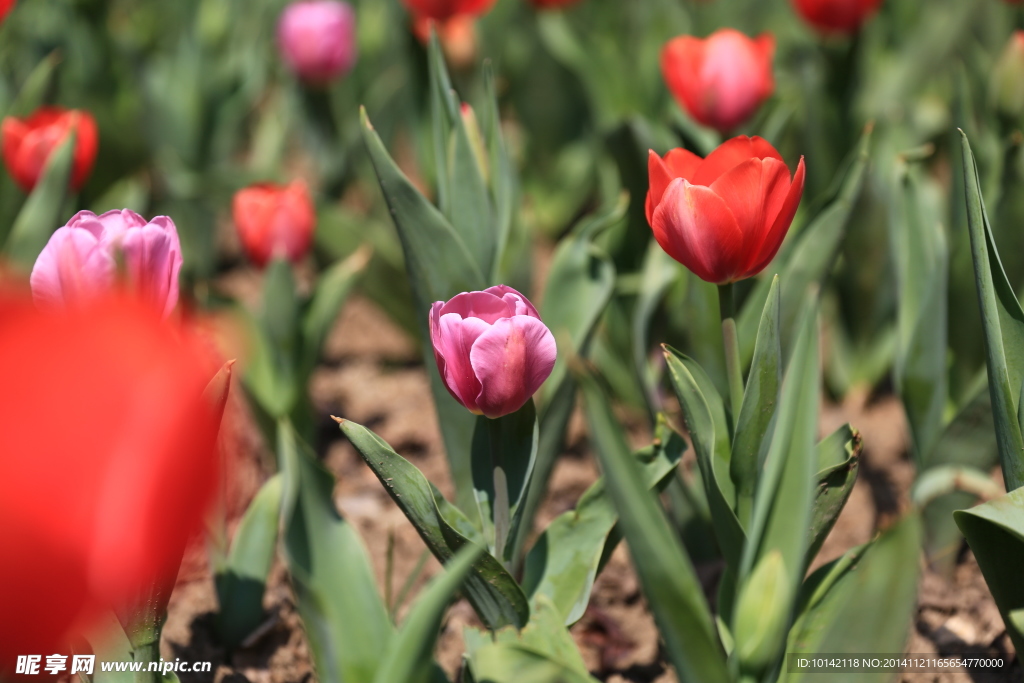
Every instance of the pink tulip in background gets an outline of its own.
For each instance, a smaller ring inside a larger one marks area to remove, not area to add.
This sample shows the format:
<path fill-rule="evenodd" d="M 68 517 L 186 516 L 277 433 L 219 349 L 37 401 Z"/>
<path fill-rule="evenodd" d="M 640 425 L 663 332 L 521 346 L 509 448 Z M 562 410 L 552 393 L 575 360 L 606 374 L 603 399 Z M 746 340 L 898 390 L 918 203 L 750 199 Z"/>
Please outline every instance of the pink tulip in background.
<path fill-rule="evenodd" d="M 119 285 L 119 269 L 123 269 L 127 287 L 139 294 L 166 317 L 172 312 L 178 300 L 178 277 L 182 264 L 182 253 L 176 226 L 168 216 L 159 216 L 149 221 L 129 209 L 109 211 L 99 216 L 89 211 L 81 211 L 53 234 L 34 265 L 30 280 L 33 296 L 37 304 L 59 306 L 84 302 Z"/>
<path fill-rule="evenodd" d="M 336 0 L 304 0 L 290 4 L 283 12 L 278 27 L 278 40 L 284 59 L 301 78 L 311 82 L 322 83 L 330 81 L 349 72 L 355 63 L 357 55 L 356 23 L 354 11 L 349 4 Z"/>
<path fill-rule="evenodd" d="M 698 122 L 727 133 L 747 120 L 774 91 L 774 80 L 772 70 L 775 42 L 771 34 L 763 34 L 754 40 L 733 29 L 721 29 L 704 40 L 690 36 L 680 36 L 668 42 L 662 51 L 661 66 L 666 84 L 681 106 Z"/>
<path fill-rule="evenodd" d="M 556 359 L 556 345 L 553 335 L 541 320 L 536 308 L 520 293 L 504 284 L 486 290 L 462 293 L 445 302 L 434 302 L 430 314 L 430 335 L 439 372 L 448 390 L 457 401 L 472 412 L 494 418 L 510 414 L 520 409 L 540 387 L 550 374 Z"/>

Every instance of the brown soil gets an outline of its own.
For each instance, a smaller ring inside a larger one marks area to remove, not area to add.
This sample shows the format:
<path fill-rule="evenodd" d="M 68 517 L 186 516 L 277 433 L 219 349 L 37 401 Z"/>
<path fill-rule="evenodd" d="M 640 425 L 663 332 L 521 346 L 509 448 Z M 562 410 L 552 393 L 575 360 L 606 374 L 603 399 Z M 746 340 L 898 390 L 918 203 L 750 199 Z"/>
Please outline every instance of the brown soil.
<path fill-rule="evenodd" d="M 414 344 L 368 301 L 354 297 L 347 305 L 325 351 L 326 361 L 312 380 L 313 399 L 322 412 L 341 415 L 372 428 L 427 475 L 449 497 L 452 491 L 425 372 Z M 312 678 L 309 653 L 282 567 L 275 568 L 265 600 L 270 619 L 250 646 L 228 657 L 212 635 L 212 615 L 217 608 L 212 579 L 198 549 L 187 559 L 171 602 L 162 646 L 164 658 L 213 662 L 214 674 L 181 675 L 183 683 L 230 680 L 234 683 L 304 683 Z M 861 430 L 865 446 L 860 480 L 822 551 L 818 563 L 835 558 L 851 547 L 864 542 L 908 506 L 908 491 L 915 472 L 906 456 L 907 432 L 900 404 L 890 396 L 869 402 L 867 394 L 855 394 L 843 404 L 825 406 L 822 419 L 823 434 L 848 421 Z M 592 673 L 604 681 L 676 681 L 659 650 L 658 636 L 625 547 L 621 545 L 596 583 L 590 607 L 572 632 Z M 966 550 L 951 581 L 926 572 L 920 588 L 919 607 L 907 652 L 938 653 L 953 648 L 999 656 L 1013 653 L 998 613 L 970 552 Z M 388 544 L 393 543 L 392 595 L 396 594 L 424 553 L 425 546 L 358 456 L 334 429 L 323 430 L 325 461 L 337 477 L 336 502 L 342 514 L 356 526 L 369 552 L 383 595 Z M 229 492 L 230 507 L 236 518 L 261 480 L 267 455 L 240 400 L 233 400 L 226 416 L 224 439 L 237 480 Z M 581 492 L 599 476 L 578 418 L 570 428 L 570 450 L 557 465 L 539 521 L 541 525 L 574 505 Z M 450 676 L 457 672 L 462 652 L 462 626 L 479 623 L 468 605 L 462 601 L 449 608 L 436 657 Z M 1019 665 L 1012 674 L 990 679 L 964 673 L 903 675 L 901 683 L 995 681 L 1020 680 Z M 410 596 L 440 567 L 430 556 Z"/>

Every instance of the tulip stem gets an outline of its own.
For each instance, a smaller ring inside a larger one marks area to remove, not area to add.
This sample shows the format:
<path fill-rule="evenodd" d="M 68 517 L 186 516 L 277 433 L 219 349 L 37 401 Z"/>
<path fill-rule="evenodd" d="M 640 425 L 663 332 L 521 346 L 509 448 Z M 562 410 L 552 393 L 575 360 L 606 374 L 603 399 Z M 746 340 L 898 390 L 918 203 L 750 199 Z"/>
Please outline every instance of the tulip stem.
<path fill-rule="evenodd" d="M 739 349 L 739 343 L 735 319 L 734 296 L 734 283 L 726 283 L 718 287 L 726 370 L 728 380 L 732 418 L 734 425 L 738 419 L 743 400 L 744 388 Z"/>
<path fill-rule="evenodd" d="M 487 419 L 490 455 L 492 470 L 494 495 L 493 504 L 494 548 L 494 555 L 504 566 L 505 562 L 505 548 L 510 527 L 510 507 L 507 476 L 503 467 L 502 446 L 501 441 L 502 435 L 498 420 Z"/>

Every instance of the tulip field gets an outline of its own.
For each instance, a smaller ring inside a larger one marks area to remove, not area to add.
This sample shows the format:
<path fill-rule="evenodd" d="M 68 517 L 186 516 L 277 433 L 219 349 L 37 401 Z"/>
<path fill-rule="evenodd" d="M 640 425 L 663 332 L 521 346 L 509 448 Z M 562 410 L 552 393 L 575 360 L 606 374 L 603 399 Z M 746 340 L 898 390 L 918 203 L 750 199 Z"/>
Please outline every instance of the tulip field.
<path fill-rule="evenodd" d="M 1024 681 L 1024 215 L 1024 3 L 1019 0 L 0 0 L 0 683 L 49 679 L 77 683 L 959 683 Z"/>

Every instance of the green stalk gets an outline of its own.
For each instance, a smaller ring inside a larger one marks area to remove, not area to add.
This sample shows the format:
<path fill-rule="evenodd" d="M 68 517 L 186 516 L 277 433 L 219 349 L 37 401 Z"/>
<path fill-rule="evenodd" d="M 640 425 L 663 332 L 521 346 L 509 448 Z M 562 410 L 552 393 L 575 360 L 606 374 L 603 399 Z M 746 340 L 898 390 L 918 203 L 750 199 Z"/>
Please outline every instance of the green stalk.
<path fill-rule="evenodd" d="M 510 508 L 507 479 L 503 466 L 499 441 L 501 435 L 496 420 L 488 420 L 491 462 L 493 474 L 494 493 L 493 512 L 495 543 L 494 555 L 504 564 L 505 547 L 510 527 Z"/>
<path fill-rule="evenodd" d="M 722 323 L 723 342 L 729 390 L 732 419 L 734 423 L 738 419 L 743 400 L 744 388 L 740 357 L 738 335 L 735 319 L 734 296 L 734 287 L 733 283 L 718 285 L 720 312 Z"/>

